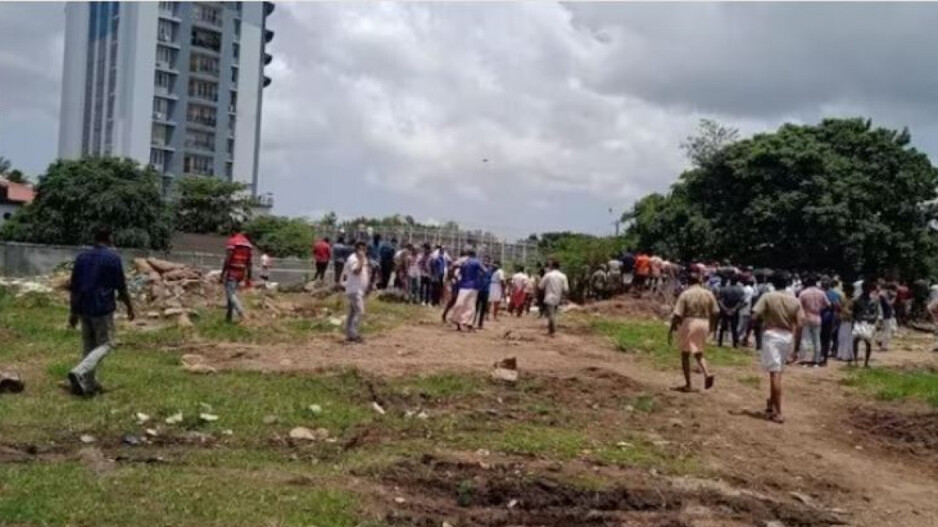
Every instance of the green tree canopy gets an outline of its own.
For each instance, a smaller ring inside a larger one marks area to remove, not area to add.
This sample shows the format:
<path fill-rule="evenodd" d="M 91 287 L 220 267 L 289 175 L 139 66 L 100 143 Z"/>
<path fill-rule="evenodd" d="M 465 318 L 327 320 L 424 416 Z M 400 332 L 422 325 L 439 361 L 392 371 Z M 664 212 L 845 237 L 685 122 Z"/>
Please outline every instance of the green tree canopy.
<path fill-rule="evenodd" d="M 272 216 L 257 216 L 245 225 L 244 230 L 254 244 L 261 250 L 275 257 L 306 257 L 310 255 L 313 239 L 313 227 L 303 219 Z"/>
<path fill-rule="evenodd" d="M 101 227 L 111 227 L 115 242 L 118 246 L 159 249 L 168 249 L 172 231 L 172 217 L 161 196 L 158 173 L 150 167 L 143 168 L 132 160 L 109 157 L 89 158 L 77 160 L 59 160 L 51 164 L 37 185 L 35 201 L 19 211 L 3 226 L 0 237 L 10 240 L 52 244 L 75 245 L 92 243 L 94 231 Z"/>
<path fill-rule="evenodd" d="M 868 119 L 828 119 L 814 126 L 784 125 L 778 131 L 727 144 L 683 174 L 667 195 L 651 195 L 639 201 L 625 217 L 640 247 L 686 261 L 692 259 L 729 259 L 740 263 L 777 268 L 836 271 L 847 277 L 889 274 L 909 278 L 926 275 L 929 260 L 936 252 L 936 237 L 930 223 L 935 219 L 938 175 L 927 156 L 911 147 L 909 132 L 875 128 Z"/>
<path fill-rule="evenodd" d="M 203 234 L 228 234 L 234 226 L 248 220 L 251 215 L 251 200 L 244 192 L 246 187 L 242 183 L 230 182 L 210 177 L 191 176 L 179 178 L 176 182 L 175 217 L 177 230 L 184 232 Z"/>

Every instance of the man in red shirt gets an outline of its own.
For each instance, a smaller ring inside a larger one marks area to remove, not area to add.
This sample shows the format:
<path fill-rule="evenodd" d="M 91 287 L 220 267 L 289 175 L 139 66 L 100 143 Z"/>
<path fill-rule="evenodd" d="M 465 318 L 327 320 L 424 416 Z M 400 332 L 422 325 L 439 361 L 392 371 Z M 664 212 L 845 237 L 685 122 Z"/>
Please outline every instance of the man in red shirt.
<path fill-rule="evenodd" d="M 635 259 L 635 281 L 634 285 L 639 295 L 647 287 L 651 271 L 650 258 L 648 254 L 644 252 L 640 252 Z"/>
<path fill-rule="evenodd" d="M 330 240 L 327 236 L 314 243 L 313 248 L 313 256 L 316 270 L 315 273 L 314 280 L 324 280 L 326 271 L 328 268 L 332 253 Z"/>
<path fill-rule="evenodd" d="M 236 228 L 234 233 L 226 242 L 227 255 L 223 266 L 221 278 L 222 282 L 225 286 L 227 305 L 226 322 L 233 322 L 233 315 L 236 311 L 241 320 L 245 317 L 244 309 L 237 295 L 238 283 L 250 284 L 252 277 L 252 257 L 253 247 L 247 237 Z"/>

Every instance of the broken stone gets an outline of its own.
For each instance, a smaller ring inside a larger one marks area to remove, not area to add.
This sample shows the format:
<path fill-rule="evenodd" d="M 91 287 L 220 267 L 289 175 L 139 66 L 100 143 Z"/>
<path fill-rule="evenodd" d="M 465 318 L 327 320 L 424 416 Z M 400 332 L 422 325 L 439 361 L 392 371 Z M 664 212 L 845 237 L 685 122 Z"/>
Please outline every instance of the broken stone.
<path fill-rule="evenodd" d="M 152 319 L 157 319 L 161 317 L 161 313 L 158 311 L 149 311 L 146 313 L 146 317 Z"/>
<path fill-rule="evenodd" d="M 181 423 L 183 420 L 183 416 L 182 412 L 178 412 L 166 418 L 164 422 L 169 425 Z"/>
<path fill-rule="evenodd" d="M 403 504 L 406 503 L 406 499 L 402 497 L 395 497 L 394 499 L 395 503 L 399 504 Z"/>
<path fill-rule="evenodd" d="M 94 443 L 97 439 L 93 436 L 88 434 L 84 434 L 79 437 L 81 442 L 85 444 L 89 444 Z"/>
<path fill-rule="evenodd" d="M 209 374 L 214 373 L 218 370 L 212 366 L 205 363 L 205 359 L 202 355 L 194 354 L 184 354 L 180 360 L 183 371 L 184 370 L 191 373 L 202 374 Z"/>
<path fill-rule="evenodd" d="M 517 370 L 517 361 L 516 357 L 508 357 L 501 360 L 495 364 L 495 368 L 502 368 L 512 370 Z"/>
<path fill-rule="evenodd" d="M 516 383 L 518 380 L 518 371 L 513 369 L 509 369 L 498 367 L 493 369 L 491 374 L 493 379 L 510 383 Z"/>
<path fill-rule="evenodd" d="M 320 415 L 323 411 L 321 406 L 317 404 L 313 404 L 308 407 L 309 411 L 315 415 Z"/>
<path fill-rule="evenodd" d="M 151 437 L 156 437 L 158 434 L 157 430 L 152 428 L 149 428 L 145 430 L 146 434 Z"/>
<path fill-rule="evenodd" d="M 122 443 L 131 446 L 137 446 L 141 444 L 140 438 L 131 434 L 125 434 L 122 438 Z"/>
<path fill-rule="evenodd" d="M 344 319 L 339 317 L 329 317 L 328 322 L 329 320 L 329 324 L 335 327 L 338 327 L 342 325 L 344 321 Z"/>
<path fill-rule="evenodd" d="M 320 427 L 315 430 L 315 433 L 316 439 L 321 440 L 325 440 L 329 437 L 329 433 L 328 429 Z"/>
<path fill-rule="evenodd" d="M 386 414 L 386 410 L 377 402 L 372 402 L 372 407 L 375 411 L 381 415 L 385 415 Z"/>
<path fill-rule="evenodd" d="M 142 424 L 145 423 L 150 420 L 150 416 L 146 414 L 141 412 L 137 412 L 135 415 L 136 419 L 137 419 L 138 423 Z"/>
<path fill-rule="evenodd" d="M 199 417 L 202 421 L 209 422 L 213 422 L 218 420 L 219 418 L 218 416 L 213 414 L 207 413 L 200 413 Z"/>
<path fill-rule="evenodd" d="M 233 430 L 229 429 L 226 429 L 222 431 L 222 435 L 228 436 L 232 436 L 233 434 Z"/>
<path fill-rule="evenodd" d="M 305 427 L 296 427 L 291 429 L 288 436 L 292 439 L 314 441 L 317 439 L 315 432 Z"/>
<path fill-rule="evenodd" d="M 518 500 L 516 499 L 511 499 L 507 505 L 507 506 L 509 509 L 513 509 L 518 504 Z"/>
<path fill-rule="evenodd" d="M 800 502 L 806 505 L 810 505 L 812 501 L 813 501 L 811 497 L 805 494 L 795 491 L 791 491 L 789 494 L 795 499 Z"/>
<path fill-rule="evenodd" d="M 178 316 L 177 321 L 177 325 L 182 328 L 190 328 L 195 326 L 187 313 L 183 313 Z"/>
<path fill-rule="evenodd" d="M 429 414 L 425 411 L 421 410 L 416 416 L 418 419 L 425 420 L 429 419 Z"/>
<path fill-rule="evenodd" d="M 266 425 L 270 425 L 274 424 L 278 422 L 278 417 L 274 415 L 268 415 L 263 417 L 262 422 Z"/>
<path fill-rule="evenodd" d="M 19 393 L 23 391 L 25 387 L 25 385 L 18 373 L 7 371 L 0 371 L 0 393 Z"/>
<path fill-rule="evenodd" d="M 767 520 L 762 523 L 762 527 L 786 527 L 785 524 L 780 521 L 776 520 Z"/>

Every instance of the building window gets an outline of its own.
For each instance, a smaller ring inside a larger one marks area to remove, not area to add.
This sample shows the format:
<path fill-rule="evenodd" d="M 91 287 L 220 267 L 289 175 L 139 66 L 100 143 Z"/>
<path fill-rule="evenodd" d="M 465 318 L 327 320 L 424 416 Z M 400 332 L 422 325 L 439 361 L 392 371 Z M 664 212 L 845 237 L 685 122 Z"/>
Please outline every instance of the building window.
<path fill-rule="evenodd" d="M 241 35 L 241 22 L 239 19 L 235 19 L 237 20 L 234 20 L 234 35 L 236 39 L 239 39 Z"/>
<path fill-rule="evenodd" d="M 176 55 L 176 50 L 168 47 L 157 45 L 156 62 L 157 66 L 167 69 L 175 69 Z"/>
<path fill-rule="evenodd" d="M 171 141 L 171 130 L 168 126 L 160 124 L 153 124 L 152 129 L 152 136 L 151 140 L 152 144 L 159 146 L 167 146 Z"/>
<path fill-rule="evenodd" d="M 153 111 L 153 118 L 160 120 L 168 120 L 171 113 L 171 101 L 161 98 L 154 98 Z"/>
<path fill-rule="evenodd" d="M 194 155 L 186 155 L 184 159 L 184 172 L 188 174 L 205 175 L 214 175 L 213 164 L 213 157 Z"/>
<path fill-rule="evenodd" d="M 233 153 L 234 147 L 234 139 L 229 138 L 227 141 L 227 153 L 229 154 L 229 158 Z"/>
<path fill-rule="evenodd" d="M 229 112 L 232 113 L 236 113 L 237 105 L 237 92 L 233 91 L 230 92 Z"/>
<path fill-rule="evenodd" d="M 220 60 L 216 57 L 211 57 L 195 53 L 192 53 L 190 57 L 190 72 L 205 73 L 213 75 L 217 77 L 219 73 L 220 67 L 219 68 Z"/>
<path fill-rule="evenodd" d="M 233 43 L 233 56 L 236 61 L 239 60 L 240 50 L 240 45 L 237 43 Z"/>
<path fill-rule="evenodd" d="M 190 79 L 188 94 L 192 97 L 197 97 L 205 100 L 209 100 L 215 102 L 218 98 L 218 87 L 217 83 L 196 79 Z"/>
<path fill-rule="evenodd" d="M 162 42 L 173 43 L 176 39 L 176 27 L 175 23 L 165 20 L 159 20 L 158 25 L 158 40 Z"/>
<path fill-rule="evenodd" d="M 236 67 L 232 67 L 231 70 L 231 82 L 236 85 L 238 81 L 238 75 L 239 77 L 238 68 Z"/>
<path fill-rule="evenodd" d="M 171 16 L 176 17 L 176 2 L 170 2 L 164 1 L 159 3 L 159 8 L 162 13 Z"/>
<path fill-rule="evenodd" d="M 203 150 L 214 151 L 215 145 L 215 135 L 214 133 L 195 130 L 187 130 L 186 135 L 186 142 L 185 144 L 187 148 L 197 148 Z"/>
<path fill-rule="evenodd" d="M 211 107 L 194 104 L 189 104 L 187 111 L 187 118 L 188 122 L 196 123 L 205 126 L 216 127 L 216 109 Z"/>
<path fill-rule="evenodd" d="M 202 22 L 219 27 L 222 27 L 222 19 L 221 12 L 219 9 L 209 6 L 201 4 L 194 4 L 193 7 L 194 18 L 199 21 Z"/>
<path fill-rule="evenodd" d="M 191 44 L 197 47 L 210 50 L 217 53 L 220 52 L 221 46 L 221 34 L 215 31 L 198 28 L 193 28 L 191 36 Z"/>
<path fill-rule="evenodd" d="M 173 89 L 173 78 L 169 73 L 158 71 L 155 74 L 155 89 L 156 93 L 166 95 L 172 93 Z"/>

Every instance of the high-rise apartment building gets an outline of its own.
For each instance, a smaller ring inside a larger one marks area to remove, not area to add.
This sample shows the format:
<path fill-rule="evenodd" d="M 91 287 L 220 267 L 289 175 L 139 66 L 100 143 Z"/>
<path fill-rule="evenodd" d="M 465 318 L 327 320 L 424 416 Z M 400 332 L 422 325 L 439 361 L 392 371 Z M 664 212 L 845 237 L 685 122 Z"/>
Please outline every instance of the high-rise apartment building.
<path fill-rule="evenodd" d="M 211 176 L 247 184 L 254 196 L 257 192 L 258 157 L 263 89 L 272 81 L 264 75 L 264 67 L 272 60 L 265 48 L 274 35 L 266 26 L 266 18 L 274 9 L 272 2 L 83 2 L 66 4 L 66 30 L 59 145 L 60 158 L 102 155 L 126 156 L 151 165 L 164 174 L 164 186 L 180 175 Z"/>

